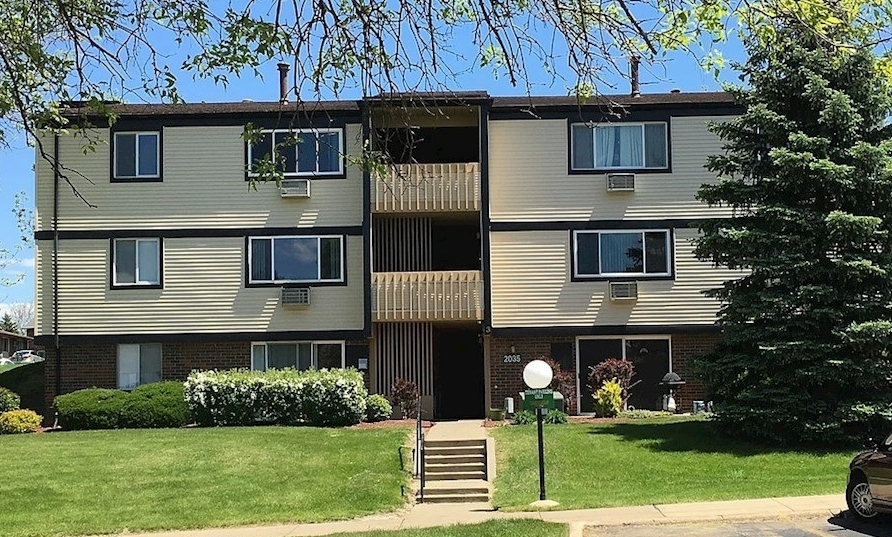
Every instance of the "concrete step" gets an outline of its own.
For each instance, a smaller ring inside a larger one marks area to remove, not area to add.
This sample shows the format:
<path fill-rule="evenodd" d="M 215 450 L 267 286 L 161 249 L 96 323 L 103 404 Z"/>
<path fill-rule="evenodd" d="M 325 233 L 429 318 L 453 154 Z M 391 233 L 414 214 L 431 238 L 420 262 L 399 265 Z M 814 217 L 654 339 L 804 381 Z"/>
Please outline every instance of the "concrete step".
<path fill-rule="evenodd" d="M 416 500 L 423 503 L 484 503 L 489 502 L 489 494 L 463 494 L 459 495 L 445 494 L 425 494 L 423 498 L 419 497 Z"/>
<path fill-rule="evenodd" d="M 443 455 L 432 455 L 426 452 L 425 461 L 428 464 L 453 464 L 476 463 L 486 464 L 486 457 L 484 453 L 466 454 L 461 454 L 455 455 L 451 454 Z"/>
<path fill-rule="evenodd" d="M 486 475 L 484 471 L 466 471 L 458 472 L 452 471 L 454 472 L 432 473 L 425 473 L 425 477 L 427 481 L 448 480 L 485 480 Z"/>
<path fill-rule="evenodd" d="M 461 494 L 465 493 L 478 494 L 489 494 L 491 491 L 491 486 L 489 482 L 477 478 L 472 480 L 462 480 L 440 481 L 427 482 L 425 486 L 425 493 L 436 494 Z"/>
<path fill-rule="evenodd" d="M 457 503 L 480 502 L 487 503 L 490 499 L 491 487 L 489 483 L 478 479 L 468 480 L 434 481 L 426 483 L 423 501 L 419 493 L 417 500 L 426 503 Z"/>
<path fill-rule="evenodd" d="M 486 439 L 448 439 L 438 440 L 424 439 L 424 445 L 425 449 L 429 448 L 452 447 L 474 447 L 476 446 L 485 447 L 486 443 Z"/>
<path fill-rule="evenodd" d="M 424 449 L 425 456 L 452 455 L 483 455 L 485 452 L 485 446 L 460 446 L 454 447 L 450 446 L 442 447 L 431 447 L 426 445 Z"/>
<path fill-rule="evenodd" d="M 425 463 L 425 470 L 428 475 L 444 473 L 485 471 L 485 465 L 481 460 L 480 462 L 464 463 L 433 464 L 428 462 Z"/>

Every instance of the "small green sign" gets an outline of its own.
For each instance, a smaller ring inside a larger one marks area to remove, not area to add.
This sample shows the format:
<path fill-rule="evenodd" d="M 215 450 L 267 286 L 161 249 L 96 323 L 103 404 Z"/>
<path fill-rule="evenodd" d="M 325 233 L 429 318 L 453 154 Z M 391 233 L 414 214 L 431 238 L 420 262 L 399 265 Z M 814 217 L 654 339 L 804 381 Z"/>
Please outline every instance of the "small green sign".
<path fill-rule="evenodd" d="M 554 394 L 553 389 L 538 389 L 536 390 L 526 390 L 524 393 L 525 397 L 525 401 L 528 400 L 532 402 L 535 406 L 541 406 L 551 408 L 553 408 Z"/>

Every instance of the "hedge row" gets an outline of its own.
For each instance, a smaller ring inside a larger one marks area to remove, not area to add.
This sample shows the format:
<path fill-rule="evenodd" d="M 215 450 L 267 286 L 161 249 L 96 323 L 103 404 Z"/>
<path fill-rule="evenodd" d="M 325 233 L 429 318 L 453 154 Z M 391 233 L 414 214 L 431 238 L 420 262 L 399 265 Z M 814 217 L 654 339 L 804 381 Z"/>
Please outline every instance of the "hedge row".
<path fill-rule="evenodd" d="M 195 419 L 201 425 L 249 425 L 257 422 L 290 425 L 303 424 L 315 426 L 342 426 L 357 424 L 366 417 L 366 401 L 368 394 L 361 374 L 355 370 L 331 369 L 299 371 L 284 369 L 264 372 L 243 370 L 192 372 L 185 383 L 185 397 Z"/>
<path fill-rule="evenodd" d="M 59 423 L 64 429 L 73 430 L 127 428 L 153 428 L 180 427 L 192 422 L 189 408 L 185 401 L 183 383 L 170 381 L 153 383 L 140 386 L 129 393 L 121 390 L 92 388 L 78 391 L 56 397 L 55 405 L 59 413 Z"/>

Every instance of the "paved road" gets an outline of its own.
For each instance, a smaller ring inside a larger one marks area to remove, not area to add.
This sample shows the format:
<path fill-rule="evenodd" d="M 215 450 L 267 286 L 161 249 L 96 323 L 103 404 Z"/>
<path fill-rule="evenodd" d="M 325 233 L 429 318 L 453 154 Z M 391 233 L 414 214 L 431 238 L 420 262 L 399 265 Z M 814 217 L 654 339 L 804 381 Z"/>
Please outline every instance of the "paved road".
<path fill-rule="evenodd" d="M 584 532 L 584 537 L 892 537 L 892 518 L 870 523 L 860 523 L 849 517 L 840 517 L 800 518 L 784 520 L 707 522 L 682 524 L 618 526 L 610 527 L 587 527 Z"/>

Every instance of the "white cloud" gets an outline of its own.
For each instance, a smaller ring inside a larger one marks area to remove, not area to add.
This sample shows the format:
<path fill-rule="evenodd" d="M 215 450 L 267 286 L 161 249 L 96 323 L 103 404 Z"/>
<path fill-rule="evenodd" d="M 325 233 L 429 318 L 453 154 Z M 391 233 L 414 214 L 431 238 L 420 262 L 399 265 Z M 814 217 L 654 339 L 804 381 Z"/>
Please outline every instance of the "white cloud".
<path fill-rule="evenodd" d="M 16 259 L 11 261 L 8 266 L 11 267 L 18 267 L 28 269 L 34 269 L 35 265 L 35 257 L 30 257 L 28 258 L 20 259 Z"/>

